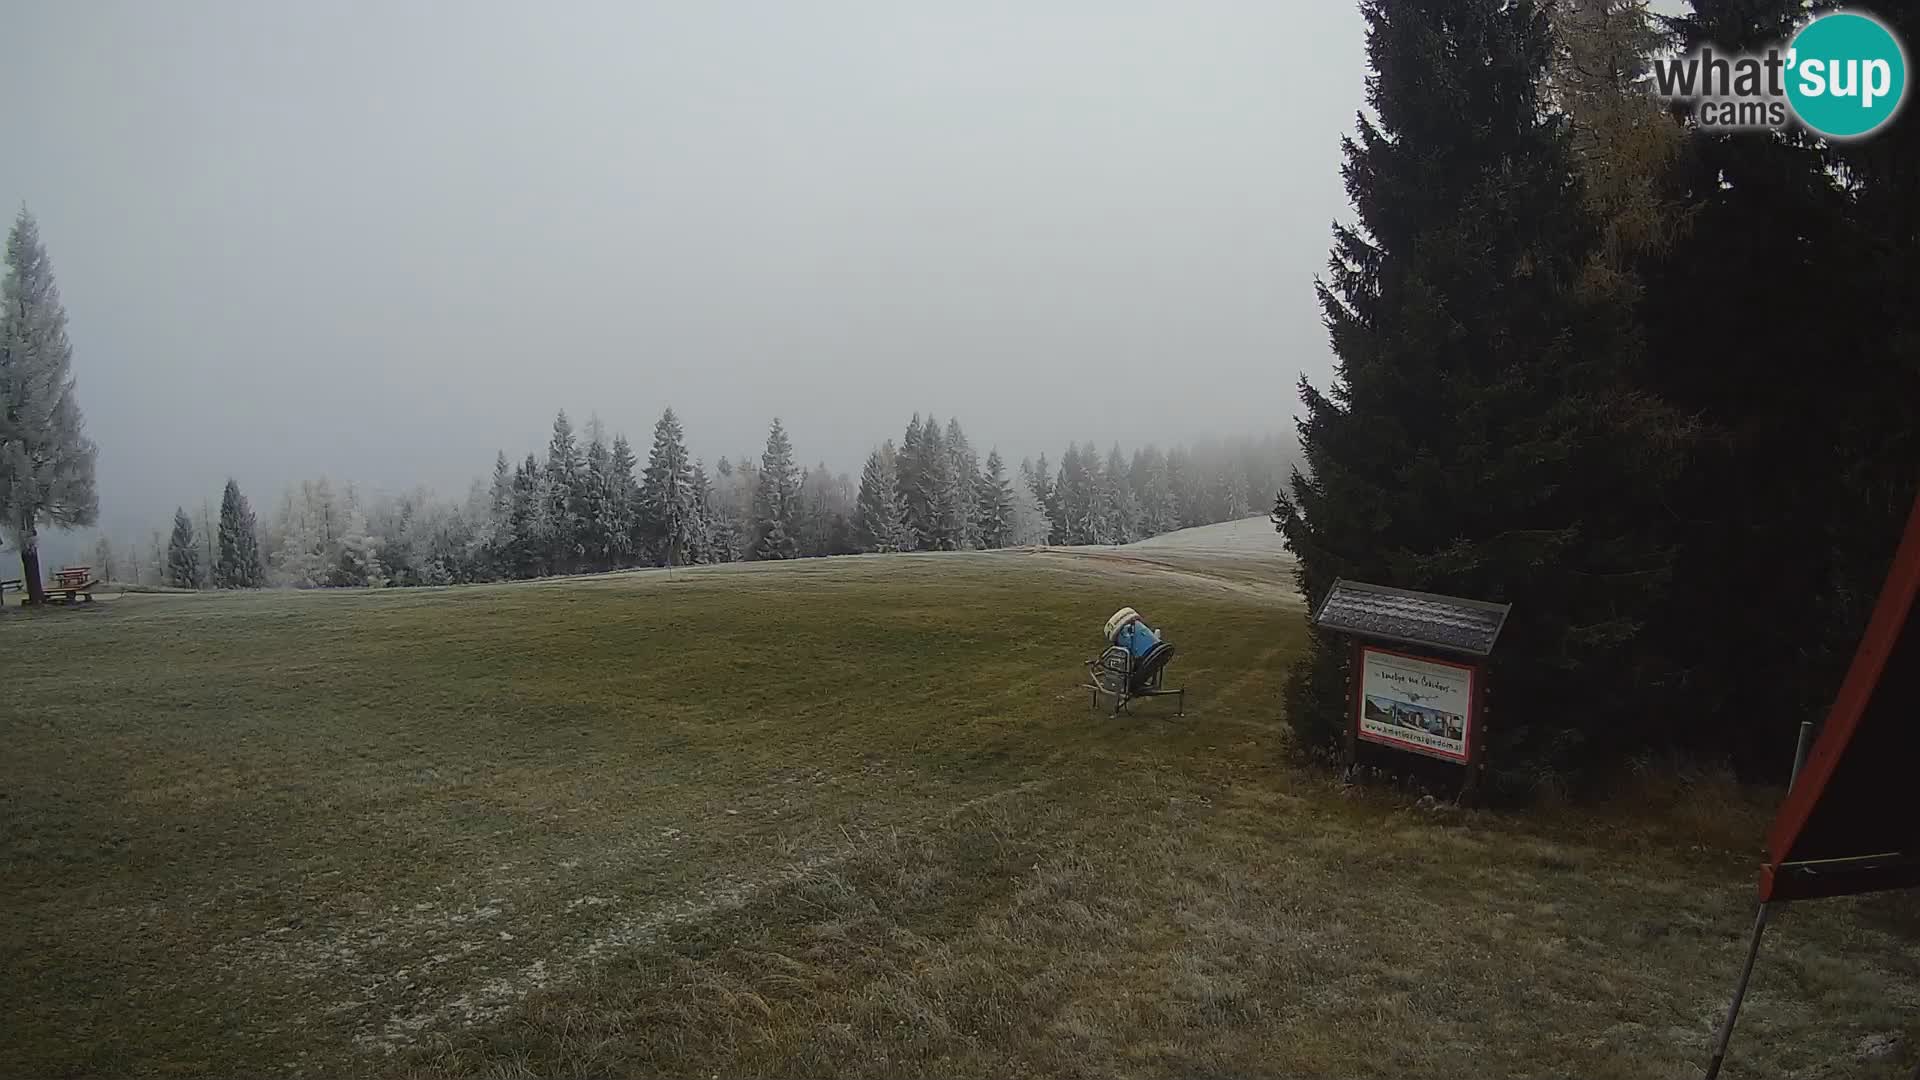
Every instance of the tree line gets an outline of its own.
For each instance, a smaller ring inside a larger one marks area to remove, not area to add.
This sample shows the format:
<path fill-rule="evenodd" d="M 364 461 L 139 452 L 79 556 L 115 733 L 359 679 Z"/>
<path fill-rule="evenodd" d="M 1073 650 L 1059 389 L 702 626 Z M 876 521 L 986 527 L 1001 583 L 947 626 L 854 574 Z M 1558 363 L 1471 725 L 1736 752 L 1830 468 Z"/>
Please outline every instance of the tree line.
<path fill-rule="evenodd" d="M 1312 604 L 1341 576 L 1514 604 L 1491 674 L 1490 760 L 1517 784 L 1557 783 L 1604 774 L 1628 759 L 1673 753 L 1731 759 L 1748 774 L 1782 775 L 1799 721 L 1822 715 L 1864 625 L 1914 495 L 1920 443 L 1920 116 L 1911 108 L 1869 139 L 1834 143 L 1801 130 L 1723 132 L 1656 102 L 1646 89 L 1649 58 L 1667 49 L 1745 54 L 1788 40 L 1806 15 L 1799 0 L 1696 1 L 1689 16 L 1656 20 L 1641 1 L 1375 0 L 1367 4 L 1370 113 L 1343 146 L 1356 223 L 1336 228 L 1321 301 L 1338 361 L 1332 387 L 1300 384 L 1304 469 L 1274 508 Z M 1319 634 L 1285 691 L 1289 717 L 1303 746 L 1334 753 L 1345 725 L 1346 650 Z M 1920 6 L 1881 6 L 1905 41 L 1920 41 Z"/>
<path fill-rule="evenodd" d="M 784 423 L 774 419 L 761 455 L 718 458 L 712 470 L 689 453 L 680 419 L 670 407 L 661 414 L 644 464 L 624 434 L 609 438 L 597 419 L 578 433 L 564 410 L 555 417 L 545 453 L 511 461 L 500 451 L 488 478 L 475 481 L 463 500 L 441 499 L 423 489 L 373 500 L 323 477 L 289 487 L 263 522 L 234 481 L 227 481 L 217 512 L 176 509 L 170 532 L 156 531 L 139 556 L 125 559 L 104 536 L 96 544 L 95 569 L 105 576 L 184 588 L 417 586 L 518 579 L 625 569 L 873 553 L 990 549 L 1035 544 L 1119 544 L 1183 527 L 1245 517 L 1277 491 L 1294 457 L 1280 438 L 1248 439 L 1100 454 L 1091 443 L 1068 445 L 1055 468 L 1044 455 L 1010 468 L 995 448 L 981 460 L 958 420 L 913 415 L 898 445 L 889 439 L 870 454 L 857 482 L 822 465 L 799 467 Z"/>

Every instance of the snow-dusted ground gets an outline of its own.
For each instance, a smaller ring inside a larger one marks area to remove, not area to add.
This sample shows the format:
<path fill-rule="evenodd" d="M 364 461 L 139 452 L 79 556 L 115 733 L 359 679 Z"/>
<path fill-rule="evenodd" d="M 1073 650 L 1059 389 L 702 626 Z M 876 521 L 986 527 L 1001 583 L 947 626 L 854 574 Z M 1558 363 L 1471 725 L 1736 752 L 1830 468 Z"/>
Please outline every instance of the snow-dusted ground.
<path fill-rule="evenodd" d="M 1266 515 L 1184 529 L 1160 535 L 1125 546 L 1125 550 L 1176 550 L 1184 553 L 1225 555 L 1241 558 L 1266 556 L 1277 559 L 1288 559 L 1281 538 Z"/>
<path fill-rule="evenodd" d="M 1124 546 L 1103 545 L 1023 549 L 1024 553 L 1115 579 L 1158 578 L 1216 592 L 1255 596 L 1267 601 L 1295 607 L 1302 603 L 1294 583 L 1294 558 L 1285 550 L 1279 535 L 1265 517 L 1253 517 L 1176 531 Z"/>

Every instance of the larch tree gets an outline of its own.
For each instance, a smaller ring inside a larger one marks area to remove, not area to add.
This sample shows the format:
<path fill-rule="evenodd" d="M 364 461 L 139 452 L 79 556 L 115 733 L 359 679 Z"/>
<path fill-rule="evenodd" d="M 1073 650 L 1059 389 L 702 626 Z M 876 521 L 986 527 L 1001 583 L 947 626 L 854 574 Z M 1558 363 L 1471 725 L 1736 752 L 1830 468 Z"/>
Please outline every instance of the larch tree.
<path fill-rule="evenodd" d="M 798 556 L 798 546 L 793 534 L 793 515 L 800 476 L 794 462 L 792 445 L 779 419 L 775 418 L 770 429 L 753 496 L 753 517 L 755 528 L 754 558 L 758 560 L 792 559 Z"/>
<path fill-rule="evenodd" d="M 1599 230 L 1585 207 L 1564 120 L 1540 99 L 1553 45 L 1544 8 L 1528 0 L 1366 0 L 1371 114 L 1344 143 L 1346 181 L 1359 224 L 1335 227 L 1330 279 L 1318 289 L 1337 362 L 1329 393 L 1301 380 L 1301 441 L 1312 473 L 1297 472 L 1275 511 L 1310 606 L 1318 604 L 1336 577 L 1515 603 L 1493 671 L 1507 705 L 1488 745 L 1496 767 L 1508 777 L 1560 775 L 1605 761 L 1649 711 L 1635 695 L 1646 658 L 1634 644 L 1671 568 L 1672 551 L 1657 527 L 1676 461 L 1670 449 L 1687 422 L 1631 388 L 1641 358 L 1625 301 L 1584 281 Z M 1319 752 L 1337 746 L 1343 714 L 1346 644 L 1313 631 L 1310 649 L 1287 681 L 1287 710 L 1303 748 Z"/>
<path fill-rule="evenodd" d="M 177 508 L 167 548 L 165 579 L 167 585 L 179 588 L 198 588 L 201 583 L 200 551 L 195 539 L 191 518 L 183 508 Z"/>
<path fill-rule="evenodd" d="M 891 441 L 870 454 L 862 473 L 857 500 L 857 522 L 859 541 L 864 550 L 875 552 L 892 552 L 911 549 L 910 536 L 905 517 L 905 508 L 898 489 L 898 469 Z"/>
<path fill-rule="evenodd" d="M 656 562 L 670 567 L 687 563 L 689 548 L 697 545 L 697 494 L 694 487 L 692 463 L 687 451 L 681 426 L 671 407 L 664 410 L 656 425 L 653 444 L 640 486 L 639 497 L 639 515 L 643 533 Z"/>
<path fill-rule="evenodd" d="M 97 448 L 86 435 L 72 372 L 66 313 L 35 219 L 23 208 L 15 218 L 6 245 L 6 273 L 0 292 L 0 438 L 0 527 L 18 550 L 29 603 L 45 602 L 44 576 L 39 563 L 39 527 L 71 528 L 95 524 L 99 512 L 94 476 Z"/>

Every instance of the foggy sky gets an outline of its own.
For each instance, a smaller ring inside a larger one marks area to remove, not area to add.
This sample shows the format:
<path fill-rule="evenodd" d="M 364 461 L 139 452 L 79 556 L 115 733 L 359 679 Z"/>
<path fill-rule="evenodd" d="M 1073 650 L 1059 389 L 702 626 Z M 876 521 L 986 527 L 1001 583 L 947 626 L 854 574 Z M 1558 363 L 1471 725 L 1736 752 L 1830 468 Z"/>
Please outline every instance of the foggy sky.
<path fill-rule="evenodd" d="M 0 208 L 36 213 L 70 314 L 80 400 L 100 449 L 101 524 L 115 535 L 160 526 L 176 502 L 196 505 L 233 474 L 265 515 L 287 482 L 324 473 L 381 492 L 422 484 L 459 496 L 502 447 L 513 457 L 543 447 L 556 408 L 628 433 L 643 456 L 660 408 L 675 407 L 698 457 L 759 453 L 770 417 L 784 418 L 800 459 L 851 472 L 916 409 L 960 416 L 978 452 L 1056 455 L 1067 438 L 1130 445 L 1289 430 L 1298 373 L 1324 383 L 1331 358 L 1310 283 L 1326 262 L 1331 221 L 1348 218 L 1337 145 L 1363 102 L 1363 24 L 1350 2 L 822 2 L 461 4 L 0 3 Z"/>

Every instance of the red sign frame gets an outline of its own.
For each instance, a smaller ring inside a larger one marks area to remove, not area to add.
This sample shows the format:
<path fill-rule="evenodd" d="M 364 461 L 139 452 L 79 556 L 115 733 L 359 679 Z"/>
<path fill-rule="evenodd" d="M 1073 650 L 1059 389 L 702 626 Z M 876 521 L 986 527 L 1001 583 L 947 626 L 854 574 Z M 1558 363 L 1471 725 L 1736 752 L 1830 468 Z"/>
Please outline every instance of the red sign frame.
<path fill-rule="evenodd" d="M 1477 733 L 1482 685 L 1482 666 L 1444 659 L 1428 654 L 1417 654 L 1364 643 L 1356 639 L 1353 646 L 1352 671 L 1352 732 L 1355 739 L 1414 753 L 1455 764 L 1471 766 L 1477 762 Z M 1370 651 L 1455 669 L 1466 672 L 1468 688 L 1468 713 L 1463 717 L 1462 752 L 1458 754 L 1366 731 L 1362 725 L 1366 696 L 1364 684 L 1365 654 Z"/>

